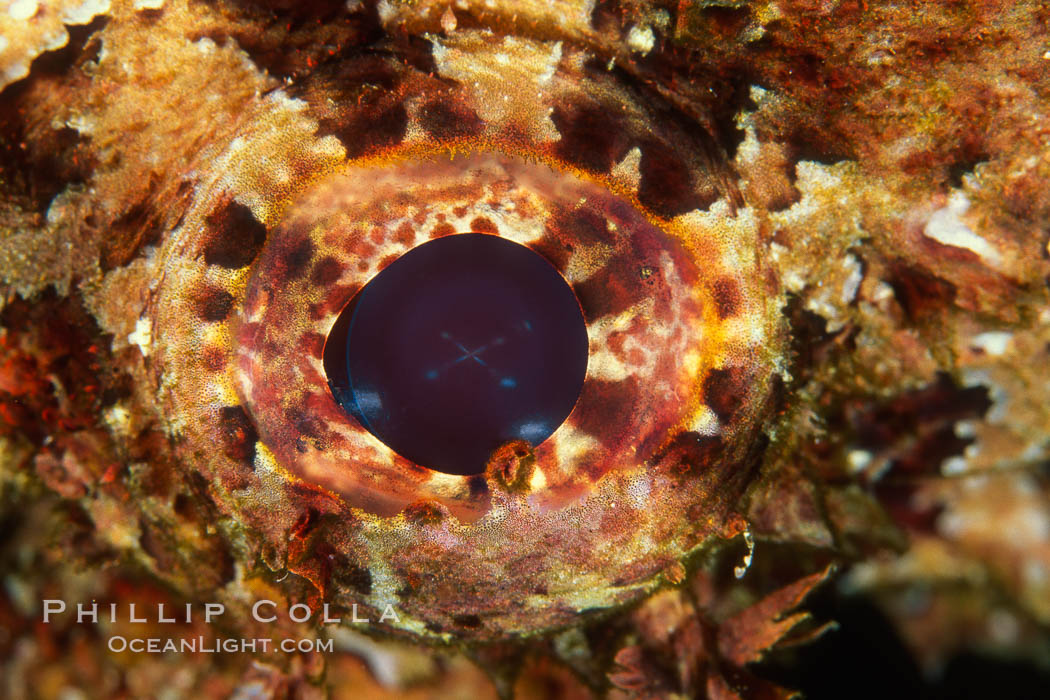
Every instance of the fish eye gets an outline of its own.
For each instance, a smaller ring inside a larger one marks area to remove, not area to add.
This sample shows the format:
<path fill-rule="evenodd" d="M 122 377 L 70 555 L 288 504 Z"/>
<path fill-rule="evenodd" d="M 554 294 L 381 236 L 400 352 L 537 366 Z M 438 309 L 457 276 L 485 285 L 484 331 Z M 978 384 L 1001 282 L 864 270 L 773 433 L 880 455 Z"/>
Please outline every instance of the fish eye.
<path fill-rule="evenodd" d="M 325 343 L 324 363 L 329 385 L 339 404 L 393 450 L 421 466 L 452 474 L 482 474 L 489 457 L 500 445 L 516 440 L 528 443 L 527 450 L 541 443 L 566 419 L 580 394 L 587 364 L 587 333 L 579 303 L 568 284 L 544 258 L 523 246 L 500 236 L 472 233 L 446 236 L 414 247 L 370 280 L 340 314 Z"/>

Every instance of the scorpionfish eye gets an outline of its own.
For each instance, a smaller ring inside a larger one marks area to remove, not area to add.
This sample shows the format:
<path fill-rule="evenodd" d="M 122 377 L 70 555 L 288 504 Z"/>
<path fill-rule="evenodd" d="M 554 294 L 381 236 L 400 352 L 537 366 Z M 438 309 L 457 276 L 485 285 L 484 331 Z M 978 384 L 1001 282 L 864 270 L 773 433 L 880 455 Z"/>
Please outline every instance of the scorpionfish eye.
<path fill-rule="evenodd" d="M 679 575 L 686 560 L 741 533 L 738 503 L 757 474 L 786 369 L 781 286 L 762 253 L 760 224 L 741 204 L 720 142 L 693 112 L 613 70 L 587 43 L 504 35 L 473 27 L 455 31 L 405 26 L 425 43 L 384 38 L 369 51 L 349 52 L 280 82 L 262 73 L 244 76 L 257 86 L 220 101 L 231 116 L 191 158 L 169 230 L 147 262 L 153 281 L 133 334 L 181 469 L 202 484 L 238 534 L 238 557 L 282 586 L 289 571 L 335 608 L 353 606 L 375 621 L 389 605 L 399 618 L 382 622 L 399 632 L 435 640 L 487 640 L 536 634 L 631 604 Z M 201 40 L 219 58 L 228 50 Z"/>
<path fill-rule="evenodd" d="M 323 358 L 329 383 L 338 402 L 380 440 L 415 463 L 450 474 L 481 474 L 490 454 L 502 444 L 521 439 L 533 447 L 549 437 L 571 411 L 583 383 L 587 360 L 587 333 L 579 304 L 566 282 L 546 260 L 522 245 L 489 234 L 468 234 L 442 237 L 412 249 L 377 275 L 341 313 L 328 337 Z"/>

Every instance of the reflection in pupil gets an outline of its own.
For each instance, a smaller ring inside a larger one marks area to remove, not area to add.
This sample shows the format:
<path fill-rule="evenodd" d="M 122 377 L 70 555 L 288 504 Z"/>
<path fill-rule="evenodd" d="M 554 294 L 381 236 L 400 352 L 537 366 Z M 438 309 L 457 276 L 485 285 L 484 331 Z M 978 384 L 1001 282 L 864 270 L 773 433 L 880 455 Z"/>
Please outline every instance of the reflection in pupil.
<path fill-rule="evenodd" d="M 490 234 L 461 234 L 430 241 L 401 256 L 370 281 L 340 315 L 329 336 L 323 361 L 336 401 L 389 447 L 415 463 L 450 474 L 482 473 L 491 452 L 502 443 L 522 438 L 535 446 L 551 435 L 570 413 L 583 385 L 588 351 L 586 328 L 578 301 L 565 280 L 544 258 L 521 245 Z"/>

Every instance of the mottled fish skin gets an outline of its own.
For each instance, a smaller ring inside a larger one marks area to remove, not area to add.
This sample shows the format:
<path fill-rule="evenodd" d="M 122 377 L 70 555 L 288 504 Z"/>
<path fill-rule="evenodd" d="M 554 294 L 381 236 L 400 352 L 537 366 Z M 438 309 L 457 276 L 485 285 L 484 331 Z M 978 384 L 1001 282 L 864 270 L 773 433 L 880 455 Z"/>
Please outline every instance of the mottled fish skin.
<path fill-rule="evenodd" d="M 4 513 L 64 530 L 56 549 L 81 559 L 13 567 L 9 585 L 45 597 L 44 571 L 96 570 L 100 562 L 128 562 L 90 591 L 126 601 L 119 577 L 150 576 L 179 601 L 222 601 L 240 632 L 258 631 L 250 605 L 261 598 L 369 617 L 332 633 L 343 649 L 369 660 L 372 675 L 343 658 L 295 657 L 260 656 L 269 666 L 232 672 L 234 685 L 305 694 L 352 681 L 398 693 L 408 677 L 376 669 L 434 662 L 426 644 L 451 645 L 471 657 L 425 673 L 431 686 L 539 695 L 545 678 L 564 695 L 759 697 L 784 692 L 746 670 L 782 640 L 815 634 L 804 613 L 788 614 L 837 567 L 840 586 L 878 599 L 930 668 L 957 649 L 988 642 L 1023 657 L 1050 646 L 1050 481 L 1048 477 L 1050 324 L 1050 167 L 1046 22 L 1037 3 L 929 3 L 918 22 L 906 8 L 793 2 L 318 3 L 152 0 L 73 3 L 17 0 L 0 9 L 0 452 Z M 437 473 L 398 456 L 342 411 L 330 392 L 322 360 L 327 334 L 353 294 L 404 251 L 438 237 L 468 231 L 508 237 L 546 257 L 574 287 L 591 342 L 587 379 L 575 410 L 547 442 L 504 445 L 475 477 Z M 17 639 L 38 611 L 5 601 Z M 919 588 L 931 597 L 918 613 L 900 603 Z M 281 621 L 288 634 L 316 635 L 317 627 Z M 43 549 L 40 533 L 21 528 L 28 551 Z M 55 663 L 32 655 L 17 673 Z M 374 642 L 358 632 L 398 636 L 399 642 Z"/>

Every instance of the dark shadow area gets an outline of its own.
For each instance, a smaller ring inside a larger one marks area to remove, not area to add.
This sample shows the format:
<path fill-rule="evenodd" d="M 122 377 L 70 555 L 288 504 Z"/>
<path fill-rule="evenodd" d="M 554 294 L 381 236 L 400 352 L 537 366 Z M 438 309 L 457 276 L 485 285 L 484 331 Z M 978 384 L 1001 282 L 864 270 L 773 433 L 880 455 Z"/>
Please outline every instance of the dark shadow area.
<path fill-rule="evenodd" d="M 808 700 L 875 698 L 941 700 L 979 699 L 1013 700 L 1050 698 L 1050 671 L 1023 661 L 1011 661 L 973 653 L 962 653 L 950 659 L 939 677 L 924 678 L 911 653 L 886 616 L 867 598 L 843 595 L 830 586 L 815 593 L 807 606 L 818 620 L 837 620 L 839 627 L 811 644 L 775 652 L 755 670 L 763 677 L 802 692 Z"/>

